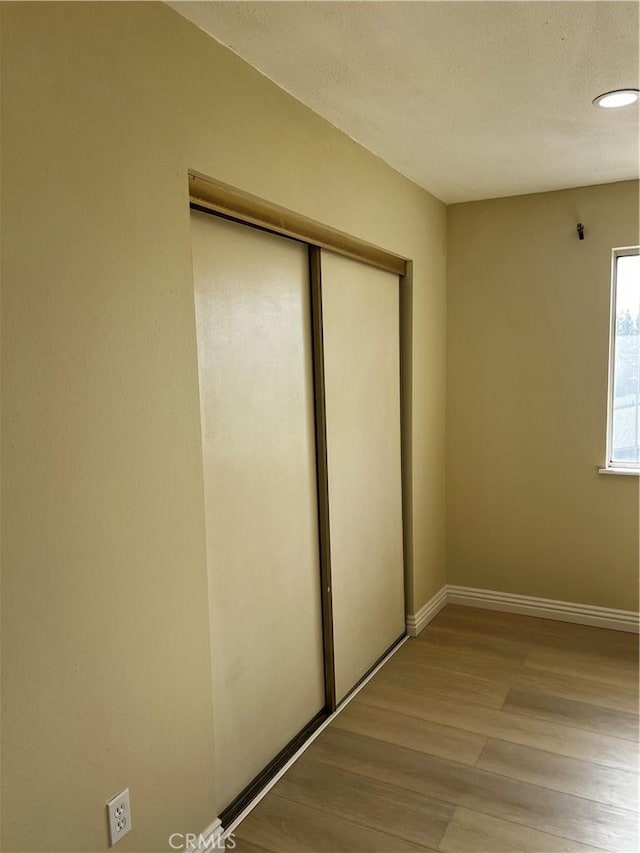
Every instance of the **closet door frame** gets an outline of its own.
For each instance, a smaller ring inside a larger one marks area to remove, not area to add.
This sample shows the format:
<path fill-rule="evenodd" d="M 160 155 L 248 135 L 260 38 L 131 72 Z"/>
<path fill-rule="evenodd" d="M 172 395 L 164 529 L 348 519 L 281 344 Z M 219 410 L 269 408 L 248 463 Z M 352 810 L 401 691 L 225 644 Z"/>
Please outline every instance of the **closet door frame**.
<path fill-rule="evenodd" d="M 322 303 L 321 249 L 309 244 L 309 262 L 311 297 L 311 319 L 316 451 L 316 467 L 321 593 L 324 663 L 325 695 L 326 709 L 330 715 L 337 709 L 336 694 L 332 594 L 328 478 L 327 428 L 326 415 Z"/>
<path fill-rule="evenodd" d="M 259 793 L 282 769 L 337 708 L 334 657 L 327 451 L 322 305 L 321 249 L 326 249 L 399 276 L 400 403 L 403 555 L 405 612 L 412 601 L 411 573 L 412 569 L 411 424 L 411 377 L 412 261 L 218 181 L 189 172 L 189 207 L 303 243 L 308 247 L 309 266 L 317 489 L 318 493 L 318 524 L 325 695 L 325 706 L 272 760 L 219 816 L 225 828 L 236 822 L 246 808 Z M 387 655 L 404 637 L 404 633 L 390 646 L 341 700 L 341 706 Z"/>

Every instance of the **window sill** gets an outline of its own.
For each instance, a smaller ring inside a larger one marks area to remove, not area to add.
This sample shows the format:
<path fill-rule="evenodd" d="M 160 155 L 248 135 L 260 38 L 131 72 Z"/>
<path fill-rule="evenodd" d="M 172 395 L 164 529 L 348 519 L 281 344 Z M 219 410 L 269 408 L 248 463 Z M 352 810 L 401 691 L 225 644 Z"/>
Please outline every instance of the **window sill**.
<path fill-rule="evenodd" d="M 597 469 L 599 474 L 631 476 L 640 477 L 640 469 L 622 468 L 608 467 L 601 467 Z"/>

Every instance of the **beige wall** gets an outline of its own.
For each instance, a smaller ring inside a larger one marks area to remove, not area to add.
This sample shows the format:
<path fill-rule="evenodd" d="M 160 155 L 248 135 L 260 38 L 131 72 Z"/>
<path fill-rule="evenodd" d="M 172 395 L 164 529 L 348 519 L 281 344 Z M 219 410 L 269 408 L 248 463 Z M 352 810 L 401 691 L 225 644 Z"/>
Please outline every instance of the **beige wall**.
<path fill-rule="evenodd" d="M 130 786 L 135 830 L 118 846 L 120 850 L 164 850 L 169 832 L 200 830 L 213 818 L 212 726 L 200 436 L 186 174 L 193 168 L 414 259 L 413 350 L 413 594 L 417 608 L 444 583 L 444 423 L 445 207 L 348 139 L 166 7 L 159 4 L 5 3 L 2 8 L 3 438 L 3 667 L 4 683 L 3 824 L 5 850 L 105 850 L 107 843 L 104 802 L 124 786 Z"/>
<path fill-rule="evenodd" d="M 558 192 L 456 205 L 448 208 L 447 489 L 448 579 L 450 583 L 637 611 L 638 599 L 638 479 L 631 477 L 597 475 L 596 467 L 604 463 L 607 385 L 611 248 L 638 243 L 638 183 L 628 182 Z M 579 221 L 586 225 L 585 241 L 579 241 L 574 228 Z"/>

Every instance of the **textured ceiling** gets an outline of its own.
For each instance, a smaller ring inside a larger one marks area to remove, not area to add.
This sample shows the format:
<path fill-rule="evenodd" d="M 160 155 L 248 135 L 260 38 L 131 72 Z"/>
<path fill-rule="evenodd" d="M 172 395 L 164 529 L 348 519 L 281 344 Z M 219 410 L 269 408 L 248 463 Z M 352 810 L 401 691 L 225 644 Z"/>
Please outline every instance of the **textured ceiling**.
<path fill-rule="evenodd" d="M 175 2 L 170 5 L 301 101 L 411 179 L 448 203 L 616 181 L 638 177 L 638 107 L 611 112 L 594 108 L 590 102 L 598 93 L 619 87 L 638 87 L 638 6 L 637 2 L 332 2 Z"/>

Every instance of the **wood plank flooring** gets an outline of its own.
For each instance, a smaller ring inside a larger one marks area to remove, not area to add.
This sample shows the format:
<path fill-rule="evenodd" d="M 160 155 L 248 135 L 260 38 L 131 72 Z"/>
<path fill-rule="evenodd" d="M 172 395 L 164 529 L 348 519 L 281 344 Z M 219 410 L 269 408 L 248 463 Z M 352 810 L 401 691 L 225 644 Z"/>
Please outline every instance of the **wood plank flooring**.
<path fill-rule="evenodd" d="M 237 853 L 357 853 L 361 851 L 446 851 L 452 853 L 551 853 L 558 851 L 605 851 L 633 853 L 638 849 L 638 637 L 630 634 L 505 613 L 448 605 L 417 638 L 408 641 L 337 717 L 234 832 Z"/>

